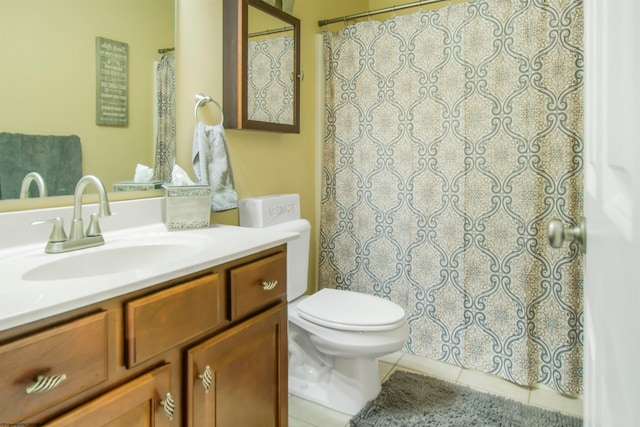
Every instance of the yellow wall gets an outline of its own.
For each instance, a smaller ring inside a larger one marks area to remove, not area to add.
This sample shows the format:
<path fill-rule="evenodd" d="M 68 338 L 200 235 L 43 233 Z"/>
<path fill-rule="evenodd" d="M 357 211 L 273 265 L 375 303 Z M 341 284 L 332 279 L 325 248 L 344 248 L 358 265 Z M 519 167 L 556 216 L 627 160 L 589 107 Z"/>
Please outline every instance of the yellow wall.
<path fill-rule="evenodd" d="M 317 243 L 315 236 L 317 229 L 316 156 L 316 82 L 323 77 L 316 75 L 315 37 L 322 31 L 316 21 L 365 11 L 373 8 L 367 0 L 296 0 L 293 14 L 301 20 L 301 69 L 304 73 L 301 90 L 300 134 L 291 135 L 267 132 L 227 130 L 228 145 L 237 191 L 240 198 L 279 193 L 297 193 L 301 194 L 302 216 L 312 222 L 311 265 L 315 265 Z M 222 0 L 176 0 L 177 6 L 176 26 L 177 80 L 177 162 L 194 177 L 191 162 L 192 137 L 195 121 L 193 114 L 196 93 L 201 92 L 222 103 Z M 70 204 L 71 198 L 48 198 L 37 206 L 23 206 L 15 201 L 5 201 L 1 211 L 65 205 Z M 94 81 L 90 80 L 91 107 L 79 112 L 60 108 L 77 122 L 86 122 L 95 127 L 93 113 Z M 118 129 L 107 129 L 106 135 L 89 138 L 106 146 L 126 143 Z M 238 224 L 238 210 L 231 211 L 213 214 L 212 220 L 219 223 Z M 99 161 L 105 165 L 122 164 L 128 159 L 113 156 L 114 150 L 107 150 L 100 155 Z M 209 103 L 199 111 L 200 118 L 208 124 L 218 120 L 214 107 Z M 316 284 L 315 268 L 310 270 L 310 283 Z M 130 93 L 130 97 L 147 99 L 147 95 Z M 51 98 L 65 98 L 59 93 L 49 93 Z M 338 30 L 342 24 L 334 24 L 330 30 Z M 95 74 L 91 71 L 87 74 L 92 80 Z M 86 25 L 95 31 L 94 23 Z M 2 115 L 6 114 L 4 102 Z M 99 34 L 107 38 L 111 34 Z M 38 68 L 34 66 L 25 69 Z"/>
<path fill-rule="evenodd" d="M 310 265 L 315 267 L 318 243 L 315 237 L 318 225 L 317 221 L 316 162 L 316 81 L 324 76 L 316 76 L 315 36 L 323 30 L 316 24 L 319 20 L 333 18 L 394 5 L 392 0 L 296 0 L 293 13 L 301 22 L 301 70 L 305 73 L 301 86 L 301 119 L 300 134 L 291 135 L 267 132 L 226 130 L 227 142 L 237 191 L 240 198 L 280 193 L 299 193 L 301 197 L 301 215 L 312 222 Z M 201 92 L 222 103 L 222 8 L 223 0 L 178 0 L 177 19 L 177 162 L 192 174 L 191 161 L 192 137 L 195 121 L 193 111 L 196 93 Z M 238 213 L 236 209 L 225 213 L 213 213 L 212 222 L 232 224 L 238 224 Z M 219 120 L 214 107 L 209 104 L 199 110 L 199 117 L 208 124 Z M 316 271 L 310 268 L 310 282 L 313 290 L 316 285 Z M 338 30 L 345 24 L 337 23 L 329 28 L 333 31 Z"/>
<path fill-rule="evenodd" d="M 322 31 L 317 24 L 318 20 L 334 18 L 402 3 L 391 0 L 296 0 L 293 13 L 301 22 L 301 69 L 305 76 L 301 84 L 301 97 L 300 134 L 290 135 L 268 132 L 227 130 L 228 145 L 237 191 L 240 198 L 279 193 L 297 193 L 301 194 L 302 216 L 312 222 L 311 265 L 316 266 L 317 199 L 316 184 L 318 158 L 316 146 L 316 82 L 323 77 L 316 75 L 315 36 Z M 177 78 L 177 162 L 194 177 L 191 165 L 192 136 L 195 122 L 193 114 L 196 93 L 201 92 L 222 103 L 222 0 L 176 0 L 177 7 L 176 26 Z M 122 156 L 113 157 L 114 146 L 128 143 L 119 130 L 106 128 L 104 135 L 91 135 L 88 139 L 106 147 L 93 161 L 106 165 L 117 165 L 128 170 L 133 170 Z M 0 211 L 15 210 L 71 204 L 71 198 L 49 198 L 36 206 L 5 202 Z M 72 104 L 57 109 L 74 118 L 76 130 L 79 122 L 85 122 L 94 127 L 94 108 L 91 100 L 91 107 L 78 112 L 70 109 Z M 44 88 L 38 88 L 31 99 L 24 100 L 33 106 L 46 105 L 36 97 L 43 93 L 53 101 L 64 102 L 63 93 L 49 92 Z M 43 54 L 56 49 L 41 51 L 34 47 L 25 51 L 36 59 L 36 64 L 21 68 L 25 72 L 36 72 L 43 67 Z M 238 224 L 238 210 L 212 214 L 212 222 L 231 224 Z M 207 123 L 216 123 L 219 119 L 210 103 L 199 111 L 200 118 Z M 143 99 L 146 105 L 149 95 L 135 93 L 136 88 L 131 81 L 130 96 L 133 100 Z M 56 1 L 56 7 L 42 12 L 51 17 L 63 12 Z M 3 101 L 0 118 L 7 118 L 12 109 Z M 313 289 L 316 283 L 315 268 L 310 268 L 310 281 Z M 111 24 L 119 19 L 100 15 L 100 20 Z M 154 18 L 140 21 L 138 26 L 153 23 L 158 21 Z M 99 34 L 96 23 L 87 23 L 86 27 Z M 331 31 L 339 30 L 344 24 L 338 23 L 330 26 Z M 94 94 L 92 79 L 88 90 L 92 101 Z M 8 26 L 1 20 L 3 37 Z M 20 28 L 31 28 L 27 23 L 17 23 Z M 40 107 L 41 119 L 47 109 Z M 391 15 L 381 15 L 374 19 L 384 19 Z M 139 157 L 127 157 L 135 163 Z M 90 79 L 96 74 L 92 72 L 87 73 Z M 10 4 L 1 0 L 3 8 Z M 60 132 L 79 133 L 61 129 Z M 92 43 L 89 49 L 92 53 L 94 48 Z M 14 0 L 22 3 L 30 0 Z M 9 90 L 5 84 L 1 90 Z M 18 128 L 8 131 L 20 132 Z M 107 33 L 99 35 L 110 37 Z"/>
<path fill-rule="evenodd" d="M 83 173 L 97 175 L 109 189 L 115 181 L 132 179 L 136 163 L 153 164 L 153 77 L 153 64 L 158 58 L 157 49 L 174 46 L 173 20 L 174 10 L 173 0 L 111 0 L 104 2 L 77 0 L 0 0 L 0 131 L 16 133 L 47 135 L 78 135 L 82 141 Z M 115 126 L 99 126 L 95 124 L 96 69 L 95 36 L 129 43 L 129 125 L 125 127 Z"/>
<path fill-rule="evenodd" d="M 280 193 L 299 193 L 301 197 L 301 215 L 312 222 L 311 265 L 315 265 L 316 243 L 314 236 L 316 228 L 315 152 L 316 79 L 322 76 L 316 76 L 315 35 L 321 32 L 316 21 L 329 17 L 358 12 L 366 8 L 367 0 L 296 0 L 293 15 L 301 20 L 301 69 L 304 73 L 301 90 L 300 134 L 282 134 L 269 132 L 226 130 L 227 142 L 237 191 L 240 198 Z M 178 163 L 190 172 L 192 139 L 195 121 L 193 113 L 195 93 L 201 92 L 222 103 L 222 0 L 178 0 L 177 21 L 177 157 Z M 213 222 L 238 224 L 237 209 L 226 213 L 212 214 Z M 208 104 L 199 111 L 199 117 L 207 123 L 214 123 L 218 118 L 212 105 Z M 313 267 L 310 272 L 310 283 L 315 284 L 315 272 Z"/>

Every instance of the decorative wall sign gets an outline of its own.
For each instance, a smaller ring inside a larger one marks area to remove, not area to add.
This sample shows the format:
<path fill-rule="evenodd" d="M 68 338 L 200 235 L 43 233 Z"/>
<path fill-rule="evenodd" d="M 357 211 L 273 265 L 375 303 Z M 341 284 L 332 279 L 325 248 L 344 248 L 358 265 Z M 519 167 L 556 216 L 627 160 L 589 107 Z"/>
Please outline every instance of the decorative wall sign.
<path fill-rule="evenodd" d="M 96 125 L 128 126 L 128 44 L 96 36 Z"/>

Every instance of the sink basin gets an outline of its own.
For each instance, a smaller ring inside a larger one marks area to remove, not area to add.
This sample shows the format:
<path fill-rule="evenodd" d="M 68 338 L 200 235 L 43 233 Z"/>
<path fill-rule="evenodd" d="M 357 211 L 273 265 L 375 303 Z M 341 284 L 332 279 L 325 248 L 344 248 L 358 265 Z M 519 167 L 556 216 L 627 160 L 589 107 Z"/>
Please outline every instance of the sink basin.
<path fill-rule="evenodd" d="M 22 277 L 25 281 L 34 281 L 65 280 L 117 274 L 130 271 L 151 269 L 155 266 L 162 266 L 182 258 L 191 256 L 200 250 L 197 246 L 175 243 L 167 244 L 144 244 L 111 248 L 105 247 L 104 249 L 92 252 L 78 252 L 70 256 L 40 265 L 25 272 Z"/>
<path fill-rule="evenodd" d="M 188 259 L 197 259 L 199 254 L 205 250 L 217 247 L 211 237 L 195 233 L 182 233 L 152 232 L 148 233 L 108 236 L 105 245 L 57 254 L 46 254 L 41 246 L 37 249 L 31 249 L 4 257 L 0 261 L 0 268 L 4 284 L 24 282 L 69 282 L 77 279 L 93 283 L 91 279 L 116 275 L 126 274 L 132 279 L 144 276 L 152 276 L 172 268 Z"/>
<path fill-rule="evenodd" d="M 151 198 L 132 201 L 113 202 L 115 210 L 119 215 L 103 223 L 105 245 L 56 254 L 44 253 L 50 227 L 32 227 L 30 223 L 56 217 L 65 218 L 67 224 L 72 215 L 72 207 L 65 207 L 40 210 L 0 213 L 0 332 L 60 314 L 95 305 L 123 295 L 139 292 L 149 287 L 169 283 L 204 272 L 216 272 L 215 267 L 283 244 L 298 237 L 296 233 L 223 225 L 217 225 L 195 230 L 168 230 L 160 220 L 163 198 Z"/>

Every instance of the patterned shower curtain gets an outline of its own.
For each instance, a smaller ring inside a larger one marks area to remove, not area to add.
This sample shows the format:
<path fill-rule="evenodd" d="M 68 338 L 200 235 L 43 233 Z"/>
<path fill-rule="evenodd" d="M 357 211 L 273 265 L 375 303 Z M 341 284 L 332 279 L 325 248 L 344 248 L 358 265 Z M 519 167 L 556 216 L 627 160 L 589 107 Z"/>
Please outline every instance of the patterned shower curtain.
<path fill-rule="evenodd" d="M 293 124 L 294 85 L 293 81 L 294 65 L 293 61 L 294 55 L 294 38 L 290 36 L 268 38 L 260 41 L 249 41 L 248 46 L 248 118 L 252 120 L 286 124 Z"/>
<path fill-rule="evenodd" d="M 541 383 L 568 394 L 582 394 L 583 310 L 583 258 L 575 244 L 552 250 L 547 242 L 546 226 L 554 218 L 576 224 L 583 210 L 583 51 L 582 44 L 583 12 L 581 0 L 482 0 L 399 17 L 382 22 L 361 22 L 334 33 L 325 32 L 326 94 L 326 128 L 321 205 L 319 285 L 375 294 L 404 306 L 411 332 L 405 349 L 411 353 L 491 373 L 522 385 Z"/>
<path fill-rule="evenodd" d="M 157 64 L 156 69 L 155 81 L 156 87 L 155 93 L 156 97 L 156 131 L 155 144 L 154 179 L 158 181 L 171 182 L 172 178 L 172 170 L 175 163 L 176 118 L 175 105 L 176 88 L 175 65 L 175 55 L 163 55 Z"/>

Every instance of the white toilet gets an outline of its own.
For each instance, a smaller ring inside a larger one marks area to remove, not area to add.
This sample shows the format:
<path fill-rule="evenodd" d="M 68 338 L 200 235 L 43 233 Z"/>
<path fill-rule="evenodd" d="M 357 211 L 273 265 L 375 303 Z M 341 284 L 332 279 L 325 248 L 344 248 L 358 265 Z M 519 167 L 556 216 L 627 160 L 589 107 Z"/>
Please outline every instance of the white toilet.
<path fill-rule="evenodd" d="M 353 416 L 369 401 L 377 397 L 381 387 L 377 358 L 401 349 L 408 338 L 409 330 L 404 310 L 399 305 L 379 297 L 356 292 L 332 289 L 323 289 L 310 296 L 306 296 L 310 234 L 310 222 L 300 218 L 299 195 L 277 195 L 240 200 L 240 225 L 265 227 L 300 233 L 300 238 L 289 242 L 287 252 L 287 288 L 289 331 L 289 393 Z"/>

